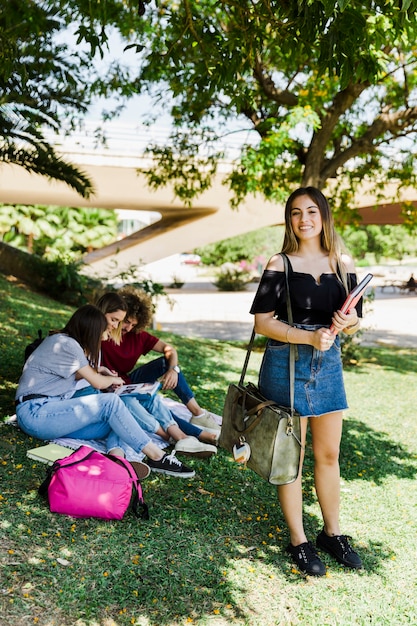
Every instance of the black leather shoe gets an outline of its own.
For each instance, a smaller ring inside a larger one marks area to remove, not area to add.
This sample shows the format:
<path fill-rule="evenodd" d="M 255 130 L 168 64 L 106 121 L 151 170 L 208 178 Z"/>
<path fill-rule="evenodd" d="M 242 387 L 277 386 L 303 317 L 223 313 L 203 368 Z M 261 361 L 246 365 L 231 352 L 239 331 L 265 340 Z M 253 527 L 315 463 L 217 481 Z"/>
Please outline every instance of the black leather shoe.
<path fill-rule="evenodd" d="M 326 573 L 326 568 L 324 564 L 320 559 L 312 543 L 310 542 L 305 542 L 295 547 L 291 544 L 287 547 L 287 551 L 292 557 L 299 570 L 307 574 L 317 576 L 324 576 Z"/>
<path fill-rule="evenodd" d="M 345 535 L 328 536 L 323 529 L 317 537 L 316 543 L 317 547 L 325 551 L 331 555 L 340 563 L 347 567 L 355 569 L 361 569 L 363 566 L 359 555 L 354 551 Z"/>

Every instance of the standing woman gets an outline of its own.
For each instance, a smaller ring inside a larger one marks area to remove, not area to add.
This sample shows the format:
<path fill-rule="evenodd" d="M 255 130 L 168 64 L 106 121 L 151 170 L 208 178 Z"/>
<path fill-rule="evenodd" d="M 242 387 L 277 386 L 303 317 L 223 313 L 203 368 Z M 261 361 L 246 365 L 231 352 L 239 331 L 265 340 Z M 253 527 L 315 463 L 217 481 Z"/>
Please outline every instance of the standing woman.
<path fill-rule="evenodd" d="M 290 543 L 287 549 L 300 570 L 307 574 L 319 576 L 325 575 L 326 569 L 313 544 L 307 538 L 303 527 L 302 469 L 308 421 L 311 430 L 314 459 L 314 481 L 324 525 L 316 540 L 317 547 L 329 553 L 339 562 L 347 567 L 359 569 L 363 565 L 339 527 L 340 489 L 339 452 L 342 430 L 342 417 L 347 405 L 343 379 L 340 338 L 329 330 L 332 323 L 338 333 L 354 334 L 359 328 L 359 318 L 363 312 L 361 303 L 344 315 L 340 310 L 348 292 L 358 283 L 352 259 L 344 252 L 342 243 L 335 230 L 329 205 L 321 191 L 313 187 L 298 188 L 289 196 L 285 210 L 285 233 L 282 251 L 289 260 L 289 286 L 294 326 L 290 326 L 287 319 L 284 263 L 281 255 L 277 254 L 271 258 L 262 277 L 251 310 L 255 317 L 255 331 L 269 338 L 259 374 L 260 391 L 267 397 L 284 406 L 290 406 L 289 379 L 289 344 L 297 344 L 298 357 L 295 366 L 295 409 L 301 416 L 302 441 L 303 445 L 298 478 L 295 482 L 278 487 L 278 497 L 290 534 Z"/>

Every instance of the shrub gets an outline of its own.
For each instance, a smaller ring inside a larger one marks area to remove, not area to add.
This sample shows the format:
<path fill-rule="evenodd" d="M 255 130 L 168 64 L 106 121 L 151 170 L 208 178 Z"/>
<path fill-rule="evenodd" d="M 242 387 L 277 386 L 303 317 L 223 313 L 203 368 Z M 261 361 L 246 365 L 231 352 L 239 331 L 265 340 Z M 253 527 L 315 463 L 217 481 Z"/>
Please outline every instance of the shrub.
<path fill-rule="evenodd" d="M 245 289 L 247 284 L 251 281 L 252 277 L 251 273 L 244 264 L 242 265 L 230 263 L 225 263 L 218 269 L 216 281 L 213 283 L 220 291 L 240 291 Z"/>

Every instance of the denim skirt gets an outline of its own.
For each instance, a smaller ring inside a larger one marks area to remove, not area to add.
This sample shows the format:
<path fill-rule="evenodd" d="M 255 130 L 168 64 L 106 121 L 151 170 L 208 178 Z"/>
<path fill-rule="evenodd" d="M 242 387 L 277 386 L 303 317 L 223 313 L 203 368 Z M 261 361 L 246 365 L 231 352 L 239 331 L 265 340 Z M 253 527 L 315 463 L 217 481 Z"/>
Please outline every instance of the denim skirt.
<path fill-rule="evenodd" d="M 303 417 L 318 416 L 328 413 L 346 410 L 347 406 L 346 395 L 344 385 L 341 355 L 340 339 L 337 335 L 332 347 L 324 352 L 317 350 L 311 346 L 302 344 L 297 345 L 298 358 L 295 362 L 295 380 L 294 409 Z M 267 398 L 282 406 L 290 407 L 289 376 L 289 366 L 290 348 L 289 344 L 269 339 L 263 358 L 259 375 L 259 387 L 262 394 Z M 322 326 L 296 325 L 306 330 L 316 330 Z"/>

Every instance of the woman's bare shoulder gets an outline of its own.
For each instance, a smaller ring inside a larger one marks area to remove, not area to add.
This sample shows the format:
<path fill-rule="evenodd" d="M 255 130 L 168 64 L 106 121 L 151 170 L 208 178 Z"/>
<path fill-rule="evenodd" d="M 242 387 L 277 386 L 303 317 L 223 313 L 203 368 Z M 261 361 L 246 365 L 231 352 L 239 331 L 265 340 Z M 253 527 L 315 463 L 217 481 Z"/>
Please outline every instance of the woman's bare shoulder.
<path fill-rule="evenodd" d="M 266 267 L 266 269 L 274 271 L 284 271 L 284 266 L 282 257 L 279 253 L 274 255 L 273 255 L 270 259 Z"/>
<path fill-rule="evenodd" d="M 350 255 L 346 254 L 342 254 L 342 261 L 348 273 L 355 273 L 356 269 L 355 270 L 355 265 L 353 259 Z"/>

